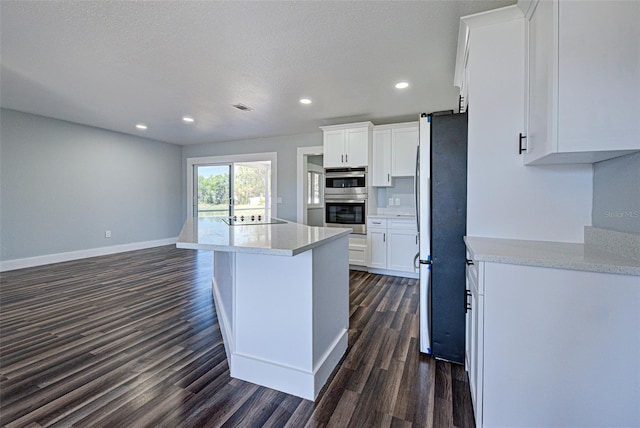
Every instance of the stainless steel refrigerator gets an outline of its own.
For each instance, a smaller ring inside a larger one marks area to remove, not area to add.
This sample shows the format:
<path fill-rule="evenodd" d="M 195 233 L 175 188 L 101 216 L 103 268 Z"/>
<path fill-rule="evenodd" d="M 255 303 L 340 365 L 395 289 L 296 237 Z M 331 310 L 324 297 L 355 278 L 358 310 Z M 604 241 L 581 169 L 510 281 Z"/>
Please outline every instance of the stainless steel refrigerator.
<path fill-rule="evenodd" d="M 466 253 L 463 238 L 466 233 L 467 145 L 467 114 L 446 113 L 422 114 L 419 120 L 420 129 L 416 168 L 416 202 L 419 236 L 420 308 L 420 350 L 437 358 L 464 364 L 465 340 L 465 273 Z"/>

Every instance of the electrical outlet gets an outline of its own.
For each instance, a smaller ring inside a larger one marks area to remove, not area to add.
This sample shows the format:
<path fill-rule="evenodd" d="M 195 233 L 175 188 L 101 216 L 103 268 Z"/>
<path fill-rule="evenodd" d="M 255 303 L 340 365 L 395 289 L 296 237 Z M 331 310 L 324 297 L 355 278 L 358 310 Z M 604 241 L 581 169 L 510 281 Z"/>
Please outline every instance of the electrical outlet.
<path fill-rule="evenodd" d="M 395 205 L 398 206 L 400 205 L 400 198 L 395 198 Z"/>
<path fill-rule="evenodd" d="M 111 238 L 111 230 L 106 230 L 105 233 L 105 238 Z"/>
<path fill-rule="evenodd" d="M 394 205 L 394 201 L 393 198 L 389 198 L 388 203 L 389 206 L 393 206 Z"/>

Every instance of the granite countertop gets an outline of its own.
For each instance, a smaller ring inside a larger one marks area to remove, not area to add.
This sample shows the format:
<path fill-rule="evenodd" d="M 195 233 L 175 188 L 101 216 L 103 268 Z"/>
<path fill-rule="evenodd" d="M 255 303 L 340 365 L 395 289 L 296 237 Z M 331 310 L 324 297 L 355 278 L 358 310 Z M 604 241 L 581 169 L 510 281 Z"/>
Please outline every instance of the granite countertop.
<path fill-rule="evenodd" d="M 330 241 L 350 234 L 352 229 L 344 228 L 332 228 L 308 226 L 292 222 L 287 222 L 283 224 L 262 224 L 231 226 L 223 222 L 221 218 L 211 217 L 187 218 L 176 244 L 177 248 L 214 250 L 219 251 L 288 256 L 294 256 Z"/>
<path fill-rule="evenodd" d="M 535 241 L 477 237 L 466 236 L 464 240 L 471 255 L 474 260 L 481 261 L 575 270 L 640 276 L 640 261 L 607 252 L 590 245 L 544 241 Z"/>

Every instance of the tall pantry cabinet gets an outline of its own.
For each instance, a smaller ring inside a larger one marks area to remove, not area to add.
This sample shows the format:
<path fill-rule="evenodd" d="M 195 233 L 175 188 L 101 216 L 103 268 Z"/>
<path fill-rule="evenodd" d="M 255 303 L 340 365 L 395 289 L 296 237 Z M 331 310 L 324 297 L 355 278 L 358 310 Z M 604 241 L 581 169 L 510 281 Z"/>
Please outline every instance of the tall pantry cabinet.
<path fill-rule="evenodd" d="M 525 57 L 525 18 L 518 7 L 513 6 L 462 18 L 456 76 L 468 76 L 468 100 L 469 104 L 468 135 L 467 229 L 467 235 L 514 239 L 583 242 L 585 225 L 591 224 L 593 174 L 591 165 L 555 165 L 540 167 L 525 166 L 523 157 L 518 150 L 518 135 L 525 132 L 525 90 L 526 86 Z"/>

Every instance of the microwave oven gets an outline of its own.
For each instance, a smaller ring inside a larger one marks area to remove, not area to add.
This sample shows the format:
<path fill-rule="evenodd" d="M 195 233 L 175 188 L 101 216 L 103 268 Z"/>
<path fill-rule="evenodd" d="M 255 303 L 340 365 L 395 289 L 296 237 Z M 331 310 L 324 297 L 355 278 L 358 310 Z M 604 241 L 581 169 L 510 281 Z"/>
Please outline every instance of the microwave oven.
<path fill-rule="evenodd" d="M 330 199 L 333 196 L 344 196 L 348 195 L 353 196 L 367 196 L 367 167 L 358 167 L 356 168 L 329 168 L 325 169 L 325 197 Z"/>

